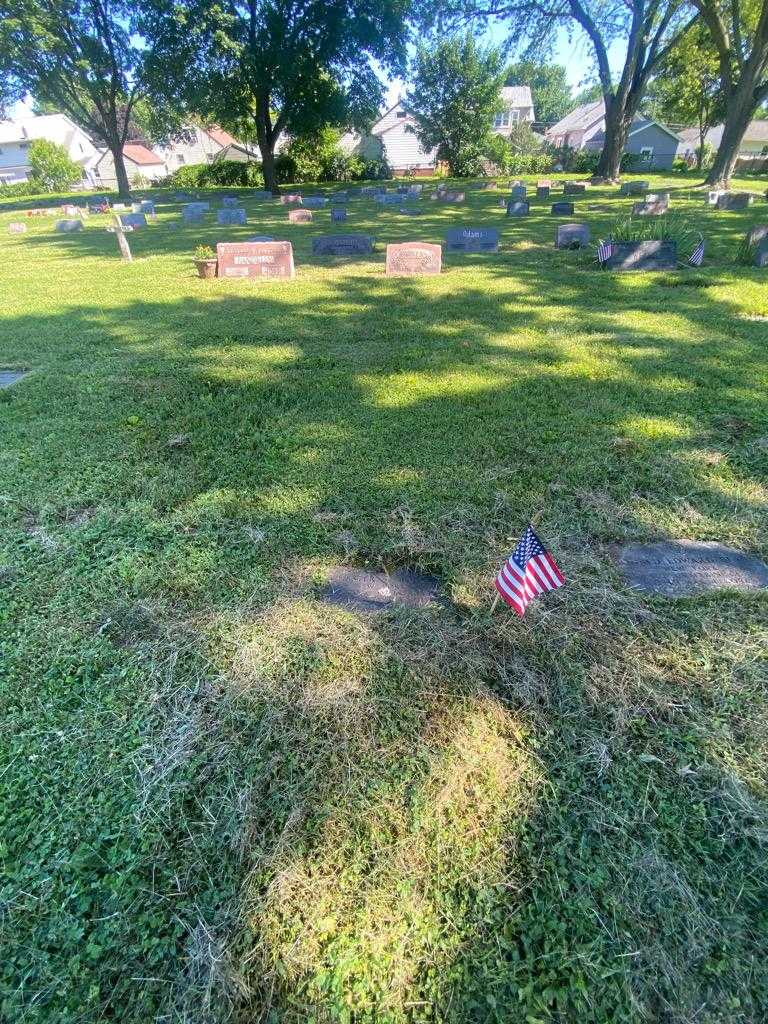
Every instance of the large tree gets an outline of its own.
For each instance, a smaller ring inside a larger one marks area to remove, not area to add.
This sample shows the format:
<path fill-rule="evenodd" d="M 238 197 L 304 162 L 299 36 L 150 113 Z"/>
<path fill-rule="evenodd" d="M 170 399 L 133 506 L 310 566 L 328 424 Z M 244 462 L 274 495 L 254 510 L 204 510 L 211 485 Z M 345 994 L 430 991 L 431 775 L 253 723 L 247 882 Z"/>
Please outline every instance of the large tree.
<path fill-rule="evenodd" d="M 696 148 L 696 168 L 702 169 L 708 131 L 725 114 L 725 107 L 718 58 L 703 24 L 697 24 L 671 53 L 650 85 L 644 111 L 658 120 L 695 126 L 698 134 L 698 144 Z"/>
<path fill-rule="evenodd" d="M 605 138 L 597 169 L 598 174 L 613 180 L 619 177 L 620 163 L 633 119 L 636 115 L 651 76 L 687 31 L 698 15 L 690 7 L 691 0 L 437 0 L 434 16 L 449 24 L 472 20 L 502 20 L 508 24 L 510 43 L 530 57 L 551 52 L 557 29 L 561 25 L 580 29 L 590 44 L 605 105 Z M 614 52 L 620 44 L 623 51 L 623 66 L 617 81 L 613 82 L 609 58 L 609 48 Z"/>
<path fill-rule="evenodd" d="M 392 73 L 402 73 L 405 65 L 407 33 L 406 22 L 411 0 L 199 0 L 145 0 L 141 29 L 159 53 L 166 53 L 171 64 L 183 63 L 185 73 L 177 82 L 179 101 L 192 107 L 202 116 L 226 125 L 251 121 L 259 148 L 266 187 L 277 188 L 274 160 L 276 143 L 282 132 L 306 134 L 325 125 L 366 127 L 374 120 L 383 96 L 383 87 L 372 65 L 374 59 Z"/>
<path fill-rule="evenodd" d="M 711 184 L 727 185 L 734 171 L 740 145 L 750 121 L 768 97 L 768 0 L 693 0 L 710 34 L 718 55 L 720 73 L 727 112 L 721 143 L 706 180 Z"/>
<path fill-rule="evenodd" d="M 558 121 L 574 107 L 565 67 L 558 64 L 546 64 L 534 61 L 527 60 L 514 63 L 508 67 L 505 84 L 511 86 L 530 86 L 532 95 L 536 122 L 552 124 Z"/>
<path fill-rule="evenodd" d="M 500 90 L 505 81 L 504 57 L 498 48 L 481 48 L 470 33 L 463 36 L 447 37 L 429 45 L 420 44 L 414 57 L 411 87 L 405 99 L 405 106 L 416 122 L 415 133 L 424 149 L 438 148 L 438 157 L 448 163 L 452 176 L 466 176 L 478 173 L 481 160 L 490 136 L 493 117 L 501 108 Z"/>
<path fill-rule="evenodd" d="M 136 5 L 127 0 L 0 0 L 0 76 L 7 92 L 24 92 L 66 114 L 97 140 L 102 140 L 113 156 L 119 193 L 129 198 L 130 188 L 123 157 L 123 147 L 128 137 L 134 107 L 147 95 L 149 75 L 154 59 L 152 49 L 139 44 L 134 35 L 136 24 Z"/>

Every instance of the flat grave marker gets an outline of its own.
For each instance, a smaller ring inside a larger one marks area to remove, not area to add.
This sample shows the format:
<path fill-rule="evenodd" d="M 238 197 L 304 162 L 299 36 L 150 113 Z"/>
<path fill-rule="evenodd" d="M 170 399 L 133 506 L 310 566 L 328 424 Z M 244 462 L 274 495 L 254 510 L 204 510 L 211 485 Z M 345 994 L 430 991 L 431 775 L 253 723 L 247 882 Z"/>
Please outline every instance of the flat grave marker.
<path fill-rule="evenodd" d="M 229 208 L 221 209 L 217 211 L 217 223 L 220 226 L 233 225 L 245 225 L 247 222 L 247 217 L 245 209 L 240 207 L 231 207 Z"/>
<path fill-rule="evenodd" d="M 768 588 L 768 566 L 756 557 L 712 541 L 677 540 L 668 542 L 627 545 L 618 551 L 617 560 L 633 588 L 671 598 L 683 597 L 721 589 L 733 589 L 748 592 Z"/>
<path fill-rule="evenodd" d="M 10 222 L 8 228 L 9 234 L 17 234 L 26 233 L 27 229 L 27 225 L 21 222 Z"/>
<path fill-rule="evenodd" d="M 305 209 L 293 209 L 288 211 L 288 220 L 292 223 L 311 223 L 313 218 L 311 210 Z"/>
<path fill-rule="evenodd" d="M 68 219 L 70 220 L 61 220 L 56 223 L 56 231 L 66 233 L 79 231 L 83 230 L 83 221 L 79 219 L 75 220 Z"/>
<path fill-rule="evenodd" d="M 556 202 L 551 205 L 551 215 L 565 215 L 572 216 L 574 213 L 574 204 L 571 202 L 559 201 L 561 202 Z"/>
<path fill-rule="evenodd" d="M 441 246 L 436 244 L 420 242 L 406 242 L 400 243 L 388 244 L 386 250 L 386 268 L 385 272 L 387 276 L 409 276 L 436 275 L 441 273 L 442 252 Z"/>
<path fill-rule="evenodd" d="M 336 235 L 322 235 L 314 238 L 312 242 L 312 255 L 346 256 L 351 255 L 367 255 L 373 252 L 374 237 L 362 234 L 340 234 Z"/>
<path fill-rule="evenodd" d="M 296 204 L 301 205 L 303 201 L 301 194 L 292 193 L 287 194 L 280 195 L 280 201 L 282 205 Z"/>
<path fill-rule="evenodd" d="M 235 197 L 230 196 L 226 196 L 221 198 L 221 204 L 223 208 L 235 208 L 240 205 L 240 201 Z"/>
<path fill-rule="evenodd" d="M 30 372 L 27 370 L 4 368 L 0 368 L 0 389 L 8 388 L 19 381 Z"/>
<path fill-rule="evenodd" d="M 465 201 L 465 193 L 457 191 L 443 191 L 436 194 L 439 201 L 447 203 L 460 203 Z"/>
<path fill-rule="evenodd" d="M 566 181 L 564 184 L 564 188 L 563 195 L 578 195 L 586 192 L 586 185 L 581 182 Z"/>
<path fill-rule="evenodd" d="M 555 247 L 559 249 L 569 249 L 582 248 L 588 246 L 590 242 L 590 231 L 588 226 L 584 224 L 573 223 L 558 225 L 556 230 Z"/>
<path fill-rule="evenodd" d="M 311 195 L 303 197 L 303 206 L 309 209 L 321 208 L 325 206 L 327 201 L 325 196 Z"/>
<path fill-rule="evenodd" d="M 346 566 L 339 566 L 332 570 L 320 595 L 323 602 L 355 611 L 374 613 L 399 605 L 419 609 L 435 603 L 445 603 L 439 580 L 435 577 L 408 568 L 398 568 L 392 574 L 371 572 L 367 570 Z"/>
<path fill-rule="evenodd" d="M 272 242 L 275 240 L 272 236 L 261 235 L 254 235 L 245 240 L 248 243 Z"/>
<path fill-rule="evenodd" d="M 295 278 L 295 272 L 292 244 L 287 241 L 267 242 L 217 243 L 218 276 L 225 278 Z"/>
<path fill-rule="evenodd" d="M 497 252 L 499 243 L 499 233 L 497 229 L 491 228 L 453 228 L 448 230 L 446 236 L 446 250 L 452 252 L 478 253 L 483 252 Z"/>
<path fill-rule="evenodd" d="M 347 217 L 347 210 L 342 207 L 333 207 L 331 210 L 331 222 L 342 222 L 346 221 Z"/>

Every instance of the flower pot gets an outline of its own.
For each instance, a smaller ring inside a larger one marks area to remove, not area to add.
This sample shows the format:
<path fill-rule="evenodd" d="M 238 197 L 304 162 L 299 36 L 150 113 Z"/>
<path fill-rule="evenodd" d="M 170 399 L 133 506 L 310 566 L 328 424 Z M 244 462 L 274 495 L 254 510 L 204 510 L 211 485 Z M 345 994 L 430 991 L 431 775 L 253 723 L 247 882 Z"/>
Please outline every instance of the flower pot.
<path fill-rule="evenodd" d="M 199 277 L 205 279 L 211 279 L 216 276 L 217 264 L 217 258 L 211 258 L 213 259 L 199 260 L 194 261 Z"/>

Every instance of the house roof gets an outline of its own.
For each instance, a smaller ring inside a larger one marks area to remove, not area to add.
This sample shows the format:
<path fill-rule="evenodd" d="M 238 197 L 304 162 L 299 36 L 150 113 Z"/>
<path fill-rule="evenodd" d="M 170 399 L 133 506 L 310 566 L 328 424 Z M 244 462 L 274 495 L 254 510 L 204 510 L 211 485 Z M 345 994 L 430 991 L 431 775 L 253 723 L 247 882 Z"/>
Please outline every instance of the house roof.
<path fill-rule="evenodd" d="M 628 133 L 630 137 L 652 126 L 656 127 L 670 136 L 677 141 L 679 141 L 679 135 L 663 123 L 656 120 L 638 118 L 633 121 L 633 125 Z"/>
<path fill-rule="evenodd" d="M 126 143 L 123 148 L 123 154 L 125 158 L 138 165 L 155 165 L 164 163 L 163 159 L 146 146 L 139 143 Z"/>
<path fill-rule="evenodd" d="M 604 118 L 605 110 L 605 102 L 601 99 L 592 103 L 580 105 L 547 130 L 547 135 L 562 135 L 575 131 L 582 131 L 587 129 Z"/>
<path fill-rule="evenodd" d="M 501 90 L 501 97 L 510 107 L 533 107 L 533 101 L 530 87 L 526 86 L 504 86 Z"/>
<path fill-rule="evenodd" d="M 768 142 L 768 120 L 754 120 L 748 125 L 743 138 L 744 142 Z M 683 129 L 678 134 L 683 145 L 693 148 L 699 145 L 699 133 L 698 128 L 692 127 Z M 717 149 L 722 140 L 724 125 L 720 124 L 712 127 L 706 132 L 705 142 Z"/>
<path fill-rule="evenodd" d="M 204 130 L 212 140 L 223 147 L 237 143 L 235 138 L 222 128 L 216 125 L 212 125 L 204 129 Z"/>
<path fill-rule="evenodd" d="M 70 134 L 81 130 L 67 115 L 60 113 L 23 117 L 10 120 L 0 121 L 0 143 L 10 143 L 26 141 L 44 137 L 52 123 L 64 121 L 69 127 Z"/>

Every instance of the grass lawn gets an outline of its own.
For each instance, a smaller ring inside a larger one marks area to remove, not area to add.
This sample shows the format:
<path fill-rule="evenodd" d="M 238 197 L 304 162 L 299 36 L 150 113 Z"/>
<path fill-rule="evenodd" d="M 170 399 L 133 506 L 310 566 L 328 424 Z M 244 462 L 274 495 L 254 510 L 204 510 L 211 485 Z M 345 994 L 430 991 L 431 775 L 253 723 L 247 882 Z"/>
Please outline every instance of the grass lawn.
<path fill-rule="evenodd" d="M 740 214 L 709 210 L 689 178 L 651 178 L 706 236 L 704 269 L 637 275 L 598 272 L 593 253 L 555 252 L 549 204 L 533 201 L 530 218 L 506 219 L 495 192 L 470 191 L 461 207 L 423 201 L 419 219 L 353 199 L 345 227 L 318 210 L 313 225 L 288 225 L 285 207 L 245 197 L 248 227 L 184 227 L 169 196 L 155 225 L 129 235 L 136 261 L 122 264 L 105 217 L 90 217 L 82 234 L 54 234 L 52 218 L 30 218 L 26 235 L 7 233 L 24 202 L 0 206 L 0 367 L 28 367 L 30 375 L 0 395 L 0 1018 L 16 1024 L 402 1022 L 665 1022 L 763 1022 L 768 1012 L 768 596 L 726 593 L 672 601 L 630 591 L 610 557 L 616 542 L 677 538 L 720 541 L 768 558 L 768 275 L 732 261 L 746 228 L 768 220 L 765 201 Z M 318 592 L 332 565 L 422 566 L 440 577 L 451 605 L 365 617 L 323 605 Z M 492 577 L 531 514 L 545 510 L 540 530 L 570 582 L 531 607 L 522 623 L 508 610 L 489 616 Z M 264 233 L 294 242 L 298 278 L 291 282 L 199 281 L 189 260 L 194 245 Z M 494 255 L 447 255 L 438 278 L 386 279 L 383 242 L 441 239 L 450 225 L 499 225 L 502 251 Z M 358 260 L 311 257 L 311 237 L 336 230 L 374 233 L 378 252 Z M 597 188 L 574 202 L 596 239 L 633 200 Z"/>

